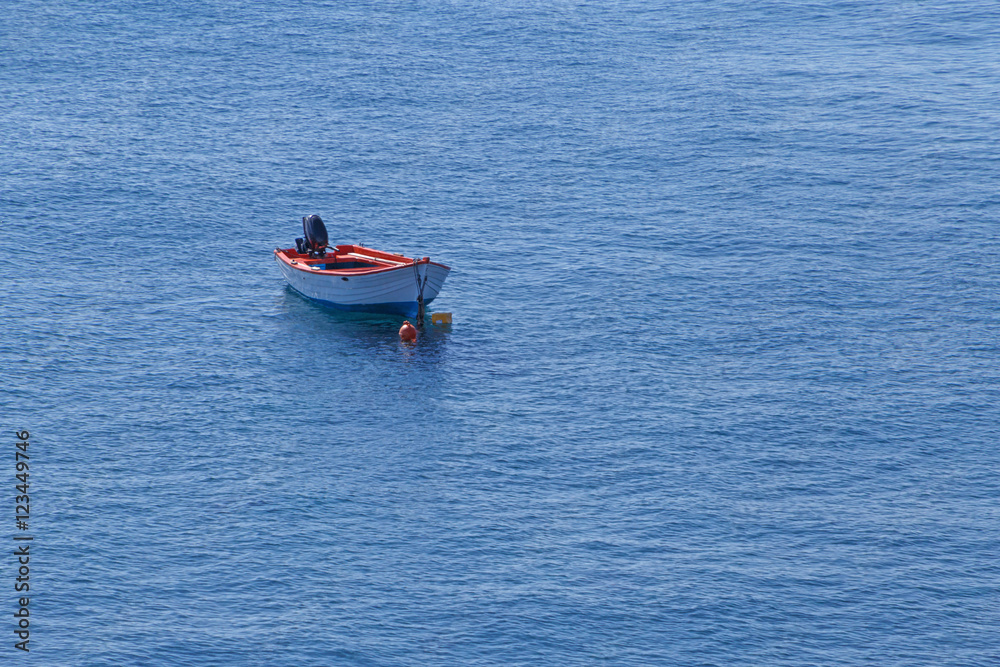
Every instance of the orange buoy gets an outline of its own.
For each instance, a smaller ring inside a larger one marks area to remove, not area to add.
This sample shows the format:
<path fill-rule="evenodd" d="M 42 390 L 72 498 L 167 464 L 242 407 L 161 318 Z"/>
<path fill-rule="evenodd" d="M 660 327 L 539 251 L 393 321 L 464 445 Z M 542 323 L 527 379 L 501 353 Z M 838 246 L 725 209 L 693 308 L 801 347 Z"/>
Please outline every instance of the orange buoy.
<path fill-rule="evenodd" d="M 416 341 L 417 337 L 417 332 L 414 326 L 409 321 L 405 321 L 399 331 L 399 336 L 402 341 Z"/>

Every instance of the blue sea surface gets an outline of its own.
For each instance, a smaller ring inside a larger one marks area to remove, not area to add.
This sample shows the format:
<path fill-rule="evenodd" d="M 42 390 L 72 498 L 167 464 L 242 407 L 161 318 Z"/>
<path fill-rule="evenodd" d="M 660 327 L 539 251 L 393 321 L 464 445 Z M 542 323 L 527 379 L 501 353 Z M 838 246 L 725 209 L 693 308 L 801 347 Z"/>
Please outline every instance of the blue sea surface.
<path fill-rule="evenodd" d="M 0 24 L 0 429 L 4 554 L 14 545 L 14 430 L 31 431 L 31 655 L 14 649 L 15 558 L 0 561 L 0 662 L 60 666 L 125 665 L 1000 665 L 1000 5 L 982 0 L 613 2 L 342 1 L 316 2 L 23 0 L 3 3 Z M 323 215 L 332 240 L 429 257 L 454 268 L 433 310 L 454 313 L 451 329 L 427 326 L 414 346 L 399 343 L 400 318 L 339 313 L 307 301 L 284 285 L 271 250 L 293 245 L 305 214 Z"/>

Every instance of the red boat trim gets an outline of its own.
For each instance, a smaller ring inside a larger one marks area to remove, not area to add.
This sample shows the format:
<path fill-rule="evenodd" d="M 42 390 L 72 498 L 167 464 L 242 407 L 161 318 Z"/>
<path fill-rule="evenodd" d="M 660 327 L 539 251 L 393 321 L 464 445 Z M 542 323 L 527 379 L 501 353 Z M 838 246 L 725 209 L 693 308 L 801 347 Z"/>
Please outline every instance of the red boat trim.
<path fill-rule="evenodd" d="M 293 248 L 282 249 L 278 248 L 274 250 L 275 256 L 290 268 L 314 275 L 367 275 L 409 268 L 416 264 L 434 265 L 450 271 L 450 267 L 424 258 L 417 260 L 400 255 L 381 251 L 361 246 L 343 245 L 336 247 L 336 251 L 324 258 L 311 258 L 307 255 L 300 254 Z M 312 269 L 312 265 L 324 265 L 338 258 L 355 258 L 376 263 L 383 263 L 383 266 L 370 268 L 325 269 Z"/>

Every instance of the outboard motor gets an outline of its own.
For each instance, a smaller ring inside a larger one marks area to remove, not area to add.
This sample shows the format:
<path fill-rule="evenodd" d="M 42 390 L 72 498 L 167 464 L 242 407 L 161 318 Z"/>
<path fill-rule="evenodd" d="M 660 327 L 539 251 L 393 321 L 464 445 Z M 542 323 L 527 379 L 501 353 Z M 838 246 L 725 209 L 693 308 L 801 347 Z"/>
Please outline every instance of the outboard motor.
<path fill-rule="evenodd" d="M 328 246 L 328 238 L 327 231 L 323 222 L 319 215 L 310 215 L 303 218 L 303 226 L 305 238 L 304 246 L 311 256 L 314 252 L 321 257 L 325 255 L 325 250 Z"/>

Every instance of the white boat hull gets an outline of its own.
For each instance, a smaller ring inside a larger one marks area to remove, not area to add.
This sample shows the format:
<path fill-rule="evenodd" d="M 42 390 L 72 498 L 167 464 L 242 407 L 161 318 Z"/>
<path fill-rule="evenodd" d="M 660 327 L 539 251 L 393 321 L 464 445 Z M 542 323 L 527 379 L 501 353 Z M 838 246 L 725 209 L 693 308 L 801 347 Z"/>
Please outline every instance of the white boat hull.
<path fill-rule="evenodd" d="M 422 287 L 425 306 L 431 303 L 441 290 L 450 269 L 442 265 L 426 261 L 368 273 L 358 273 L 351 275 L 332 274 L 311 269 L 300 263 L 291 264 L 276 255 L 278 266 L 289 285 L 304 296 L 342 310 L 396 314 L 416 318 L 418 311 L 418 300 Z"/>

